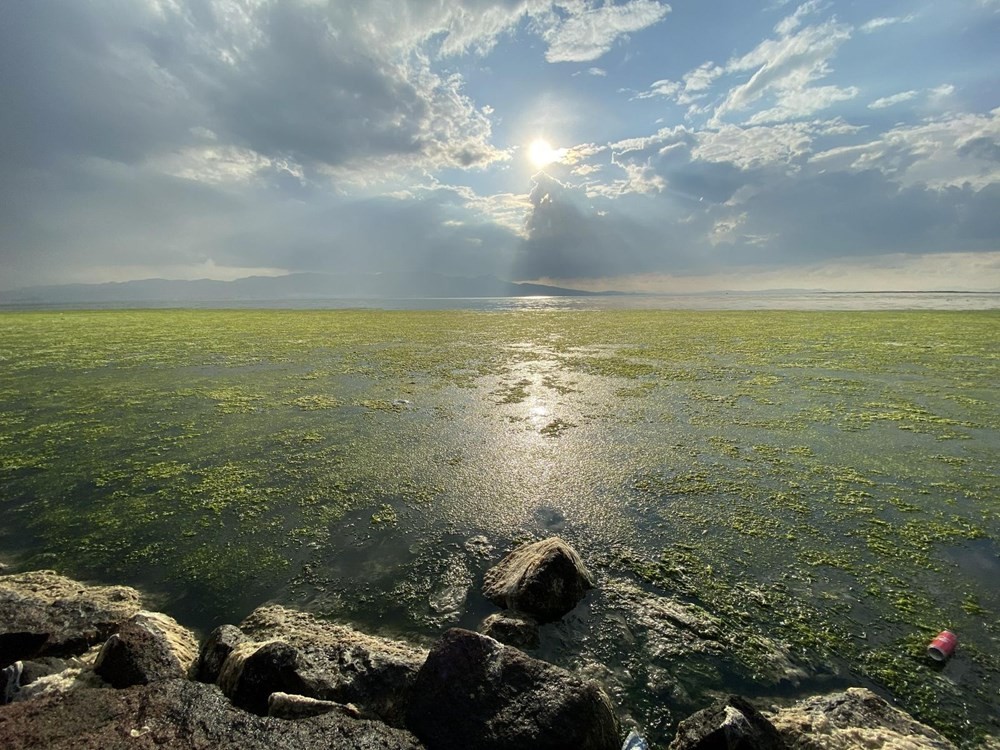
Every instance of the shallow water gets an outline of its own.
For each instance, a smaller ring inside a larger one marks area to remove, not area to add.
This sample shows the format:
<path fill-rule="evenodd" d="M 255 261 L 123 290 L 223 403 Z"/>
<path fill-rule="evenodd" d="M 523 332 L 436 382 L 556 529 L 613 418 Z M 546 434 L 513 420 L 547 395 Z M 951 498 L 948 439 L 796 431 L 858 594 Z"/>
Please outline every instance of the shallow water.
<path fill-rule="evenodd" d="M 122 311 L 6 313 L 0 316 L 0 551 L 22 568 L 51 567 L 86 578 L 134 583 L 158 596 L 161 607 L 200 629 L 237 621 L 263 600 L 275 599 L 381 632 L 429 642 L 447 626 L 473 627 L 495 608 L 478 593 L 484 571 L 516 542 L 559 533 L 579 549 L 600 580 L 598 588 L 563 622 L 544 627 L 539 655 L 599 678 L 650 738 L 667 738 L 675 721 L 719 691 L 735 690 L 774 700 L 847 684 L 869 684 L 960 741 L 992 730 L 1000 692 L 997 544 L 1000 539 L 1000 401 L 999 312 L 725 312 L 551 309 L 540 303 L 518 311 Z M 732 652 L 662 655 L 657 633 L 642 623 L 642 609 L 664 595 L 713 614 Z M 960 651 L 942 670 L 925 661 L 922 647 L 943 626 L 960 633 Z M 783 649 L 803 674 L 795 680 L 770 677 L 765 650 Z"/>

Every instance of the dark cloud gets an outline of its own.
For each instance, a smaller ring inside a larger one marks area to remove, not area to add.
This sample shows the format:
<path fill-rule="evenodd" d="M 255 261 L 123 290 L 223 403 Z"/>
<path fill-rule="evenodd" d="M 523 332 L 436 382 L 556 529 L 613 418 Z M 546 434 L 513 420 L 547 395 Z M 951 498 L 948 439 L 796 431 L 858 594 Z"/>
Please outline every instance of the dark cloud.
<path fill-rule="evenodd" d="M 549 175 L 542 173 L 536 176 L 529 196 L 531 210 L 526 221 L 526 236 L 519 250 L 514 268 L 515 274 L 519 279 L 556 278 L 572 279 L 602 277 L 647 271 L 674 255 L 670 247 L 670 233 L 659 232 L 637 220 L 620 212 L 604 215 L 594 212 L 581 197 Z"/>

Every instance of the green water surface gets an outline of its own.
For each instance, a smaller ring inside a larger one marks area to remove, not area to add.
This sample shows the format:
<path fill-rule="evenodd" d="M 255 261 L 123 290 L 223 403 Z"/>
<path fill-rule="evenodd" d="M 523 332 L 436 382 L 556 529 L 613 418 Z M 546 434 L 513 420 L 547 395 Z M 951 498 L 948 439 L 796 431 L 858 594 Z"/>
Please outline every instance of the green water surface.
<path fill-rule="evenodd" d="M 729 664 L 696 655 L 659 667 L 637 662 L 634 634 L 622 634 L 599 588 L 571 618 L 545 631 L 546 657 L 604 678 L 628 717 L 662 740 L 682 713 L 729 689 L 780 700 L 828 686 L 867 683 L 961 743 L 993 732 L 1000 703 L 1000 312 L 823 312 L 577 311 L 571 312 L 199 311 L 195 310 L 0 313 L 0 554 L 19 569 L 44 567 L 91 579 L 138 584 L 184 622 L 202 629 L 238 620 L 264 600 L 275 599 L 378 631 L 428 641 L 452 624 L 470 627 L 494 609 L 477 594 L 483 572 L 515 542 L 558 533 L 579 548 L 607 589 L 624 582 L 652 596 L 670 596 L 715 617 L 735 654 Z M 756 635 L 780 644 L 808 676 L 800 682 L 759 684 L 753 677 L 765 668 Z M 960 651 L 941 669 L 922 656 L 925 643 L 944 626 L 960 634 Z"/>

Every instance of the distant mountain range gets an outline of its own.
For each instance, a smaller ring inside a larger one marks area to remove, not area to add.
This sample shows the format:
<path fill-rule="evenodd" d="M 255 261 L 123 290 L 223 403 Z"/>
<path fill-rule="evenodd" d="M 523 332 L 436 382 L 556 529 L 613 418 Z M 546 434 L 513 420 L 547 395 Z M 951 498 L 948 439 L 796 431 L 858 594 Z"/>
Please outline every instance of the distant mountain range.
<path fill-rule="evenodd" d="M 11 304 L 123 303 L 132 302 L 241 302 L 318 299 L 511 297 L 524 296 L 592 296 L 596 294 L 616 294 L 616 292 L 592 292 L 539 284 L 510 282 L 492 277 L 452 277 L 439 274 L 390 272 L 371 274 L 296 273 L 277 277 L 253 276 L 230 281 L 150 279 L 120 282 L 42 286 L 0 292 L 0 303 Z"/>

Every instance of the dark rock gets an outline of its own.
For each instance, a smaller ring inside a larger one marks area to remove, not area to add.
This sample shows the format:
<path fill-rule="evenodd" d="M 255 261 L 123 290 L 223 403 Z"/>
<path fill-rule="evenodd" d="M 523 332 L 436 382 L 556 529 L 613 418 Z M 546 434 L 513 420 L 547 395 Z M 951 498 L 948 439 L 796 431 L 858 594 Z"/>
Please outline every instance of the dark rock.
<path fill-rule="evenodd" d="M 825 750 L 832 747 L 859 748 L 905 747 L 909 750 L 954 750 L 955 746 L 938 732 L 891 705 L 870 690 L 862 688 L 851 688 L 845 691 L 807 699 L 779 711 L 771 716 L 772 722 L 790 750 Z"/>
<path fill-rule="evenodd" d="M 620 747 L 619 726 L 608 697 L 595 683 L 582 680 L 555 666 L 536 659 L 485 636 L 462 629 L 450 629 L 432 650 L 417 677 L 407 717 L 407 726 L 433 750 L 525 750 L 616 750 Z"/>
<path fill-rule="evenodd" d="M 300 695 L 281 692 L 273 692 L 268 699 L 268 716 L 291 720 L 295 720 L 312 716 L 317 716 L 336 711 L 352 718 L 362 718 L 361 712 L 352 704 L 344 704 L 312 698 Z"/>
<path fill-rule="evenodd" d="M 189 676 L 197 654 L 197 645 L 194 635 L 171 618 L 160 613 L 141 612 L 134 615 L 122 624 L 117 632 L 108 639 L 100 651 L 94 666 L 94 671 L 114 687 L 121 688 L 174 678 L 183 678 Z"/>
<path fill-rule="evenodd" d="M 574 608 L 594 583 L 582 560 L 573 548 L 557 537 L 522 545 L 511 552 L 485 574 L 482 594 L 501 607 L 531 614 L 541 622 L 550 622 L 558 619 Z"/>
<path fill-rule="evenodd" d="M 169 680 L 120 690 L 87 688 L 12 704 L 0 710 L 0 746 L 7 750 L 134 750 L 153 747 L 164 750 L 274 750 L 281 747 L 308 750 L 421 750 L 425 747 L 410 733 L 377 722 L 353 719 L 337 712 L 296 721 L 256 716 L 234 707 L 215 686 L 184 680 Z"/>
<path fill-rule="evenodd" d="M 59 575 L 52 571 L 37 571 L 0 576 L 0 669 L 16 661 L 31 659 L 41 656 L 67 656 L 81 654 L 91 646 L 105 641 L 121 623 L 141 609 L 141 597 L 135 589 L 119 586 L 88 586 Z"/>
<path fill-rule="evenodd" d="M 256 610 L 241 623 L 240 628 L 247 637 L 260 641 L 278 639 L 297 649 L 295 673 L 303 684 L 300 689 L 274 688 L 334 702 L 355 704 L 363 711 L 396 726 L 402 726 L 410 691 L 418 671 L 426 656 L 426 651 L 398 641 L 362 633 L 347 626 L 320 620 L 309 614 L 275 605 L 267 605 Z"/>
<path fill-rule="evenodd" d="M 729 696 L 681 721 L 678 726 L 676 735 L 669 747 L 670 750 L 785 750 L 786 746 L 773 725 L 746 700 L 738 696 Z"/>
<path fill-rule="evenodd" d="M 277 640 L 261 644 L 252 642 L 243 643 L 231 652 L 224 665 L 219 680 L 219 686 L 235 705 L 258 715 L 266 715 L 268 711 L 268 699 L 273 692 L 285 692 L 314 697 L 315 693 L 302 679 L 298 671 L 301 667 L 298 649 Z"/>
<path fill-rule="evenodd" d="M 486 618 L 480 626 L 480 632 L 485 635 L 508 645 L 518 648 L 537 648 L 539 644 L 539 633 L 538 624 L 531 616 L 508 613 L 495 613 Z"/>
<path fill-rule="evenodd" d="M 247 640 L 240 629 L 232 625 L 226 625 L 218 626 L 208 637 L 201 648 L 195 676 L 197 680 L 210 684 L 217 682 L 225 660 L 236 647 Z"/>

